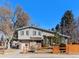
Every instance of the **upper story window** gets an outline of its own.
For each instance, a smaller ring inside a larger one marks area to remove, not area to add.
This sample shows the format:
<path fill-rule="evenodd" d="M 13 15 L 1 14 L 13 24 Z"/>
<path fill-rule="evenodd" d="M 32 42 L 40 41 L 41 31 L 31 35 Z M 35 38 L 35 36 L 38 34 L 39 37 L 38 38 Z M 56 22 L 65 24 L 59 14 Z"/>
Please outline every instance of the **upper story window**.
<path fill-rule="evenodd" d="M 23 35 L 24 35 L 24 31 L 21 31 L 20 34 Z"/>
<path fill-rule="evenodd" d="M 29 31 L 26 31 L 26 35 L 29 35 Z"/>
<path fill-rule="evenodd" d="M 41 35 L 41 32 L 39 30 L 38 35 L 42 36 Z"/>
<path fill-rule="evenodd" d="M 36 35 L 36 31 L 33 31 L 33 35 Z"/>

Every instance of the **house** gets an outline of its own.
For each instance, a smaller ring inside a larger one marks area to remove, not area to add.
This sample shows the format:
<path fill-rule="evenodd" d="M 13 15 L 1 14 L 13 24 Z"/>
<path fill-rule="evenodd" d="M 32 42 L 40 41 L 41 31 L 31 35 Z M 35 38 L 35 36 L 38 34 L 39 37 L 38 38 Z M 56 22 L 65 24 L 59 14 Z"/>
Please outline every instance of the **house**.
<path fill-rule="evenodd" d="M 0 46 L 3 46 L 4 44 L 5 48 L 6 48 L 6 43 L 5 42 L 6 42 L 6 36 L 4 32 L 0 30 Z M 3 44 L 3 45 L 2 44 Z"/>
<path fill-rule="evenodd" d="M 20 43 L 25 43 L 25 45 L 29 48 L 31 48 L 31 46 L 38 47 L 36 48 L 41 48 L 41 46 L 48 45 L 52 45 L 53 44 L 53 40 L 52 37 L 54 37 L 54 32 L 49 30 L 42 29 L 37 27 L 31 26 L 27 26 L 20 28 L 16 29 L 18 32 L 18 39 Z M 66 37 L 66 36 L 61 35 L 61 36 Z M 48 38 L 45 38 L 46 37 Z M 67 40 L 66 39 L 66 41 L 67 41 Z"/>
<path fill-rule="evenodd" d="M 7 39 L 6 38 L 6 36 L 3 31 L 0 31 L 0 41 L 3 40 Z"/>

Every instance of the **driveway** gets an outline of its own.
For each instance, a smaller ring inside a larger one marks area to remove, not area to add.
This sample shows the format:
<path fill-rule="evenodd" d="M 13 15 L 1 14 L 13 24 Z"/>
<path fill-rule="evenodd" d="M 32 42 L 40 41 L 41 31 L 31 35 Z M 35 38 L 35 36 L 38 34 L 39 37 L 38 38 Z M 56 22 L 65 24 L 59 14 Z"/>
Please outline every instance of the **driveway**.
<path fill-rule="evenodd" d="M 75 58 L 73 57 L 77 58 L 78 57 L 79 59 L 79 55 L 72 55 L 62 54 L 58 54 L 46 53 L 30 53 L 22 54 L 18 53 L 21 52 L 17 49 L 12 50 L 10 51 L 9 49 L 9 53 L 0 54 L 0 58 L 39 58 L 37 57 L 42 58 L 61 58 L 59 57 L 64 58 L 69 58 L 67 57 L 71 58 L 69 57 Z"/>

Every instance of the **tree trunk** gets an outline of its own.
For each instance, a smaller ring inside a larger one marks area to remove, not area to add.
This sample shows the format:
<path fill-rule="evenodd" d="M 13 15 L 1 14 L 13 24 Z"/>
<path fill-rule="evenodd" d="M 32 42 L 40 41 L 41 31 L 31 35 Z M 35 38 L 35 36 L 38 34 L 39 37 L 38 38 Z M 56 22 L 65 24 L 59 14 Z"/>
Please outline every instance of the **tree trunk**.
<path fill-rule="evenodd" d="M 8 49 L 10 49 L 10 39 L 8 42 Z"/>
<path fill-rule="evenodd" d="M 10 49 L 10 42 L 8 42 L 8 49 Z"/>

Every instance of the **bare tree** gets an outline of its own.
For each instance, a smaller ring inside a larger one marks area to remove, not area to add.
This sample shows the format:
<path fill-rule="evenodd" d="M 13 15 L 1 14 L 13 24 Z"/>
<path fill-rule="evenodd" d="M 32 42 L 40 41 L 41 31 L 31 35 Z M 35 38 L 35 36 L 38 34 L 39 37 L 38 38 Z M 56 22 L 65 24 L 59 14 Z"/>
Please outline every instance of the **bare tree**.
<path fill-rule="evenodd" d="M 16 10 L 16 17 L 15 28 L 24 27 L 22 26 L 27 26 L 28 25 L 28 21 L 29 19 L 28 14 L 24 12 L 22 8 L 19 6 L 17 6 L 15 12 Z"/>
<path fill-rule="evenodd" d="M 6 36 L 6 37 L 8 40 L 8 48 L 10 48 L 10 42 L 13 37 L 16 37 L 13 35 L 18 35 L 13 33 L 17 32 L 16 31 L 16 28 L 20 27 L 27 26 L 29 17 L 28 16 L 22 9 L 21 7 L 17 7 L 15 10 L 15 11 L 14 13 L 11 9 L 10 11 L 10 7 L 9 9 L 4 7 L 1 7 L 0 10 L 0 30 L 4 32 Z M 13 21 L 16 16 L 16 22 L 14 23 Z M 7 7 L 7 6 L 6 5 L 6 7 Z"/>
<path fill-rule="evenodd" d="M 75 27 L 76 31 L 75 29 L 76 33 L 76 37 L 78 44 L 79 42 L 79 17 L 77 17 L 75 23 Z"/>
<path fill-rule="evenodd" d="M 11 14 L 10 10 L 5 9 L 7 8 L 1 7 L 0 10 L 0 22 L 1 20 L 0 26 L 0 30 L 1 30 L 5 33 L 6 37 L 8 40 L 8 48 L 10 48 L 10 41 L 13 35 L 13 28 L 11 18 L 10 14 Z"/>
<path fill-rule="evenodd" d="M 22 8 L 19 6 L 17 6 L 15 10 L 14 15 L 16 18 L 16 22 L 14 24 L 14 29 L 19 28 L 25 26 L 29 25 L 28 24 L 29 19 L 28 14 L 24 12 Z M 16 30 L 15 29 L 13 36 L 13 40 L 17 40 L 18 38 L 17 39 L 18 35 L 18 34 Z"/>

